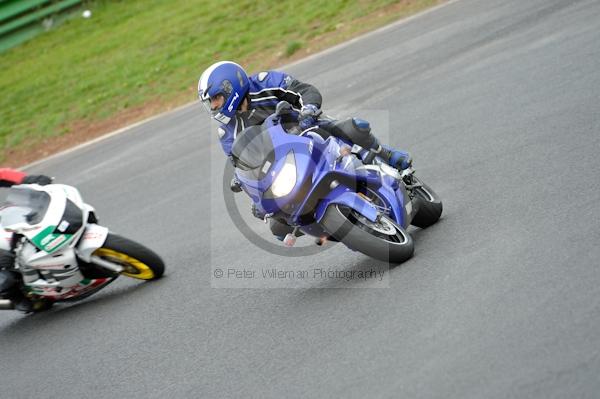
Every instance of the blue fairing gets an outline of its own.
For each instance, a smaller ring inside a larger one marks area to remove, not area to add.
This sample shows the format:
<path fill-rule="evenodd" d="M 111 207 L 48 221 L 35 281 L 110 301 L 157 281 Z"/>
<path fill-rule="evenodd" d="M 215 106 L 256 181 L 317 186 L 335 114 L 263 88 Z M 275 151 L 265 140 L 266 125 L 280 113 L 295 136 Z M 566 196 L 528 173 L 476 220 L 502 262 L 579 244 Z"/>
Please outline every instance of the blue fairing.
<path fill-rule="evenodd" d="M 378 213 L 376 208 L 368 201 L 355 192 L 348 191 L 345 187 L 338 190 L 334 190 L 325 198 L 319 203 L 316 209 L 315 216 L 316 221 L 320 222 L 328 206 L 335 203 L 336 204 L 344 205 L 355 210 L 370 220 L 375 221 Z"/>
<path fill-rule="evenodd" d="M 281 219 L 285 219 L 289 225 L 301 227 L 307 234 L 318 235 L 322 233 L 318 226 L 328 206 L 335 203 L 349 207 L 374 222 L 381 210 L 363 196 L 357 193 L 357 187 L 366 187 L 380 198 L 391 217 L 402 227 L 406 227 L 405 191 L 394 178 L 381 173 L 376 167 L 365 167 L 361 161 L 352 154 L 340 155 L 340 149 L 352 146 L 337 138 L 331 137 L 325 140 L 314 132 L 305 132 L 300 136 L 287 133 L 275 116 L 271 116 L 259 127 L 247 129 L 238 136 L 231 151 L 236 165 L 236 174 L 246 192 L 252 199 L 258 208 Z M 294 185 L 285 196 L 276 197 L 272 191 L 273 183 L 286 167 L 289 186 Z M 295 164 L 295 185 L 290 174 L 290 167 L 286 166 L 286 162 Z"/>

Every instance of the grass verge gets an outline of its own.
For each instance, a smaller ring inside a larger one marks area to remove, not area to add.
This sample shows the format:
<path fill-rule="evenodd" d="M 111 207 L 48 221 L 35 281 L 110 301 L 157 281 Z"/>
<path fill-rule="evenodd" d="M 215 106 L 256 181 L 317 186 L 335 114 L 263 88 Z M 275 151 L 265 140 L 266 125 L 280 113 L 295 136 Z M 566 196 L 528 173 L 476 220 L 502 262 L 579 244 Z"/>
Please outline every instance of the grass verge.
<path fill-rule="evenodd" d="M 0 55 L 0 150 L 0 162 L 4 165 L 18 166 L 151 115 L 194 100 L 197 79 L 202 70 L 216 60 L 229 59 L 239 62 L 250 72 L 274 67 L 305 56 L 362 33 L 440 3 L 445 0 L 337 0 L 304 2 L 268 0 L 225 3 L 214 0 L 193 1 L 187 0 L 101 0 L 90 3 L 92 18 L 73 18 L 53 31 Z"/>

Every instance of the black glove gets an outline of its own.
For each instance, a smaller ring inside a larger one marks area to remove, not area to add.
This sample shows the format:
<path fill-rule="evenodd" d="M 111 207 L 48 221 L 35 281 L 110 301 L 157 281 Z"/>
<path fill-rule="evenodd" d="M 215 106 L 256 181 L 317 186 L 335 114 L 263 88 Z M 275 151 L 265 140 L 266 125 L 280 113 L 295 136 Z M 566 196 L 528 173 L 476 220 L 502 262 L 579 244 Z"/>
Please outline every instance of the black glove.
<path fill-rule="evenodd" d="M 257 204 L 253 203 L 251 209 L 252 215 L 257 218 L 264 221 L 265 215 L 264 211 L 259 210 L 256 205 Z"/>
<path fill-rule="evenodd" d="M 241 182 L 235 177 L 234 176 L 231 180 L 230 185 L 231 192 L 238 193 L 242 191 Z"/>
<path fill-rule="evenodd" d="M 51 184 L 53 180 L 53 178 L 45 175 L 28 175 L 23 179 L 22 184 L 35 184 L 44 185 Z"/>
<path fill-rule="evenodd" d="M 298 119 L 299 125 L 302 130 L 305 130 L 316 125 L 317 123 L 318 117 L 322 112 L 317 105 L 311 104 L 305 104 L 302 108 L 299 114 Z"/>

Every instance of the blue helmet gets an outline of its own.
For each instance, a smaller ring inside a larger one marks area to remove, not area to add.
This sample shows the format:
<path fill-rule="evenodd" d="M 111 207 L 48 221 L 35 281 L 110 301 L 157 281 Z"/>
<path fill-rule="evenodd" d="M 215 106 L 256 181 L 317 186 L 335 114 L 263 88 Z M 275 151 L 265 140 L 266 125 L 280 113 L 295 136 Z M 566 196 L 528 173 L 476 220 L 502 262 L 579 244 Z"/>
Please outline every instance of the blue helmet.
<path fill-rule="evenodd" d="M 199 80 L 198 87 L 198 96 L 213 118 L 222 123 L 227 124 L 235 114 L 249 90 L 249 82 L 247 74 L 241 66 L 231 61 L 221 61 L 212 65 L 203 72 Z M 212 110 L 210 105 L 211 99 L 219 95 L 223 95 L 224 101 L 223 106 L 217 110 Z"/>

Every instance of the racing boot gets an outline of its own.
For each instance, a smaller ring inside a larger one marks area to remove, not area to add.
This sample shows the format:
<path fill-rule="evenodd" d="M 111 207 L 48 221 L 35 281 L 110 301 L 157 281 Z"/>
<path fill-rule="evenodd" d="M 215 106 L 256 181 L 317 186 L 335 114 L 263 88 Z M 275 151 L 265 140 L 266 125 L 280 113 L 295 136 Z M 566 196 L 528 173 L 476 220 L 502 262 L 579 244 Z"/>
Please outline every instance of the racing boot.
<path fill-rule="evenodd" d="M 8 308 L 13 308 L 28 313 L 34 310 L 32 302 L 24 296 L 19 287 L 19 276 L 17 272 L 5 270 L 0 270 L 0 299 L 10 301 L 4 304 Z M 9 307 L 8 303 L 12 304 Z M 4 254 L 6 258 L 6 254 Z"/>
<path fill-rule="evenodd" d="M 403 151 L 395 149 L 389 146 L 376 144 L 376 148 L 371 150 L 377 156 L 384 160 L 387 164 L 401 171 L 406 169 L 412 166 L 412 158 L 408 152 Z"/>
<path fill-rule="evenodd" d="M 19 275 L 17 272 L 5 270 L 0 270 L 0 298 L 5 299 L 11 299 L 20 293 L 19 284 Z"/>

